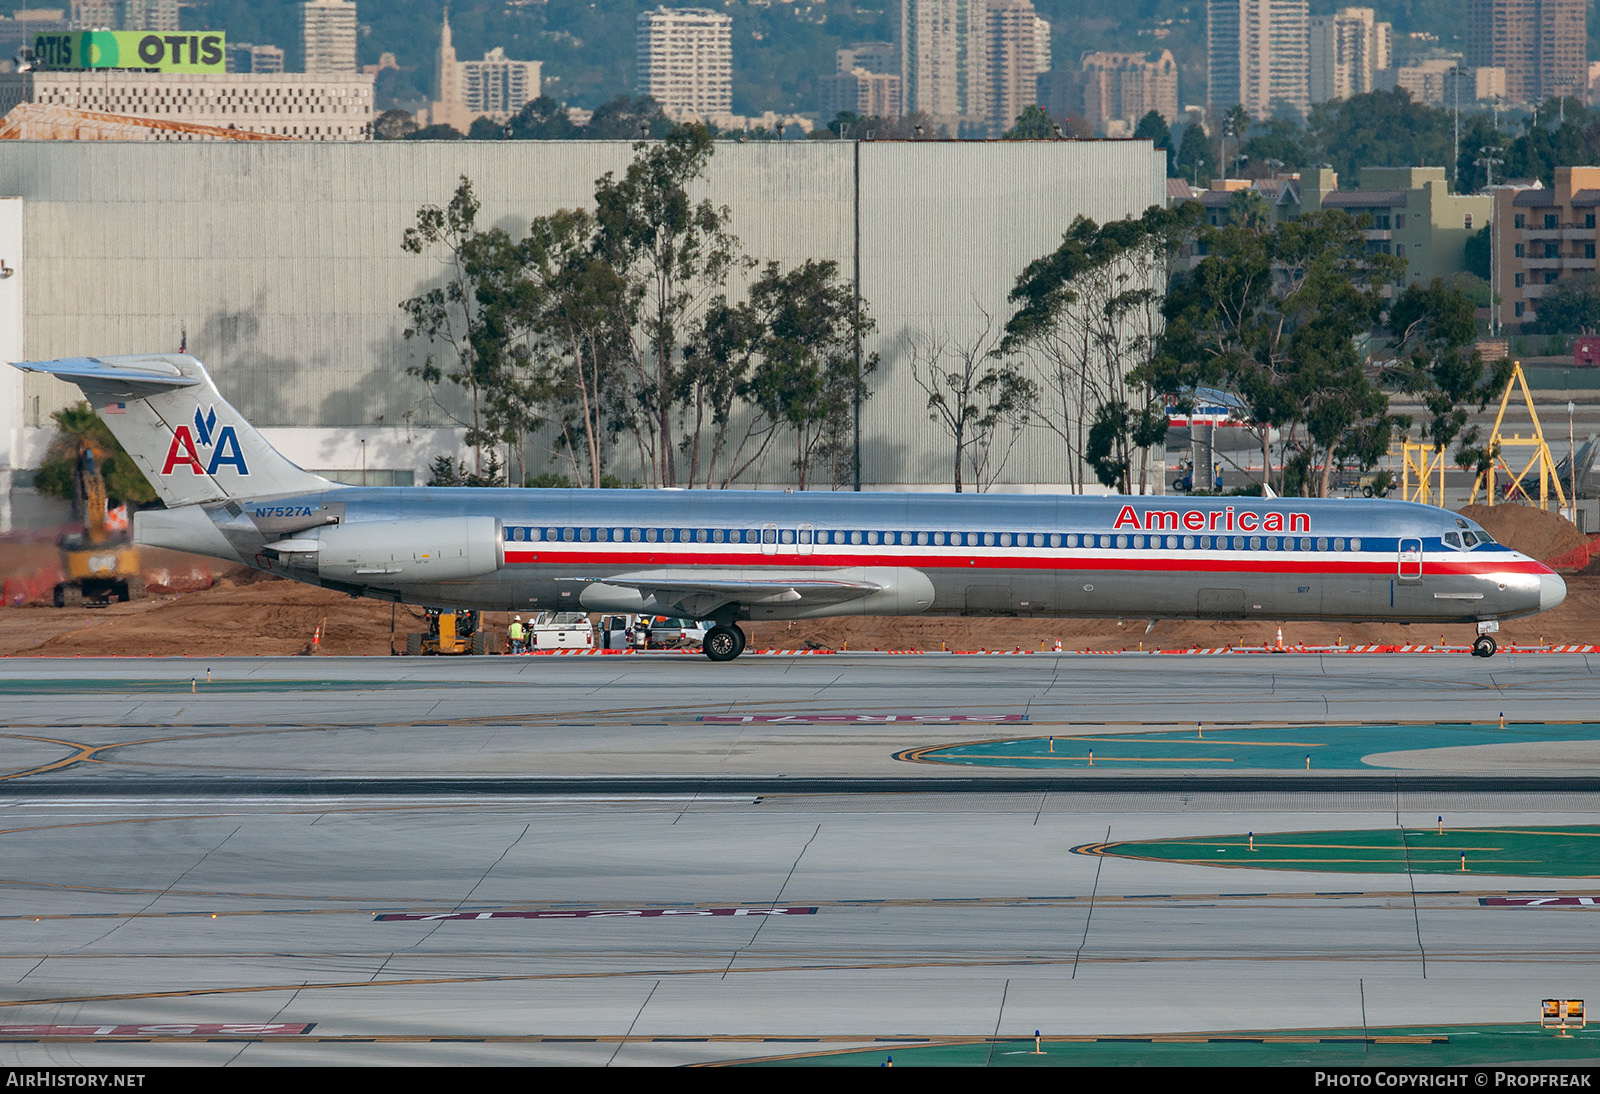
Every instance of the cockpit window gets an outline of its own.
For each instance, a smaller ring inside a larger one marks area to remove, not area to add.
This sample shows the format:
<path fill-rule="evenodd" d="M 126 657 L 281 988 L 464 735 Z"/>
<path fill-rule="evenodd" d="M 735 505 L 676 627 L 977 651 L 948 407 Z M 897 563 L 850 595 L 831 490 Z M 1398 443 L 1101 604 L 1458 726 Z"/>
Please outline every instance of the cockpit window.
<path fill-rule="evenodd" d="M 1461 534 L 1454 532 L 1444 533 L 1442 538 L 1445 545 L 1457 549 L 1461 549 L 1462 545 Z"/>
<path fill-rule="evenodd" d="M 1470 526 L 1463 520 L 1457 517 L 1455 522 L 1458 527 L 1462 529 L 1466 529 Z"/>
<path fill-rule="evenodd" d="M 1489 533 L 1479 528 L 1476 534 L 1478 539 L 1481 544 L 1492 544 L 1496 542 Z"/>
<path fill-rule="evenodd" d="M 1467 548 L 1471 548 L 1477 546 L 1479 542 L 1479 538 L 1470 531 L 1465 531 L 1462 537 Z"/>

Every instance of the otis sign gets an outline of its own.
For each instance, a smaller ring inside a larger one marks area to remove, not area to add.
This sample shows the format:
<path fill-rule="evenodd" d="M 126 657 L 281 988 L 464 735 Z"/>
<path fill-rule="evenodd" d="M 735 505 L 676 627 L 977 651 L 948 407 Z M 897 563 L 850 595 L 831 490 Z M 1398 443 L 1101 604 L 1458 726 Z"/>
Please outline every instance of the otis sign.
<path fill-rule="evenodd" d="M 187 424 L 176 427 L 161 473 L 169 476 L 176 468 L 187 467 L 195 475 L 214 475 L 220 467 L 232 466 L 241 477 L 249 473 L 234 427 L 230 424 L 217 427 L 215 409 L 211 408 L 203 418 L 199 408 L 195 411 L 193 431 Z M 210 449 L 209 460 L 203 463 L 200 454 L 201 449 Z"/>
<path fill-rule="evenodd" d="M 226 44 L 224 32 L 193 32 L 153 33 L 110 31 L 83 31 L 71 33 L 34 35 L 31 48 L 35 67 L 42 70 L 124 69 L 180 73 L 224 73 Z"/>

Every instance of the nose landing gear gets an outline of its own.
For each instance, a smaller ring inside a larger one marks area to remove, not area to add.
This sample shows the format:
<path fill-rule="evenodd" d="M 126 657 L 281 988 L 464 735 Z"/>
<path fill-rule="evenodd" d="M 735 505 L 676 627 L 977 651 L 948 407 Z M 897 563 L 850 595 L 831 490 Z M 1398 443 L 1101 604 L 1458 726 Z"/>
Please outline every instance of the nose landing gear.
<path fill-rule="evenodd" d="M 1473 643 L 1471 650 L 1471 655 L 1477 657 L 1492 657 L 1498 648 L 1495 639 L 1486 633 L 1478 636 Z"/>

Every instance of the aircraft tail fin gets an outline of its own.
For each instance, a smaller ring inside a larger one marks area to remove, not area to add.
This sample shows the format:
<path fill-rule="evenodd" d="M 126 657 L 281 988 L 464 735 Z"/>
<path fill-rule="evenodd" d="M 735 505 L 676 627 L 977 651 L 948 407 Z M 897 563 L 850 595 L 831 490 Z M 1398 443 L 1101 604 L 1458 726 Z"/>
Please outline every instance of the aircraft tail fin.
<path fill-rule="evenodd" d="M 187 353 L 68 358 L 48 361 L 14 363 L 21 370 L 50 374 L 76 384 L 169 507 L 246 497 L 254 498 L 334 488 L 337 484 L 300 468 L 276 451 L 219 393 L 201 362 Z"/>

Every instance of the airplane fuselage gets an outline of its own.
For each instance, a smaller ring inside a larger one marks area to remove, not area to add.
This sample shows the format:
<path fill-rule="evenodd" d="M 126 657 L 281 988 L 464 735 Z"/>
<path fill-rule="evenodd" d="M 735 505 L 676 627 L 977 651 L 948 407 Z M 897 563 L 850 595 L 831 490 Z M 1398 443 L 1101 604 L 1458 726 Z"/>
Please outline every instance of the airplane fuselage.
<path fill-rule="evenodd" d="M 345 488 L 320 493 L 199 507 L 229 548 L 229 553 L 256 569 L 369 597 L 488 610 L 590 610 L 715 614 L 717 595 L 685 595 L 699 581 L 767 583 L 773 587 L 743 598 L 732 618 L 781 620 L 843 615 L 999 615 L 1136 618 L 1311 619 L 1447 623 L 1513 618 L 1553 606 L 1565 593 L 1560 579 L 1539 563 L 1492 541 L 1481 528 L 1438 508 L 1393 501 L 1295 499 L 698 491 Z M 162 531 L 179 512 L 140 515 L 140 540 L 174 547 L 182 537 Z M 857 595 L 813 595 L 801 581 L 810 576 L 859 586 Z"/>

